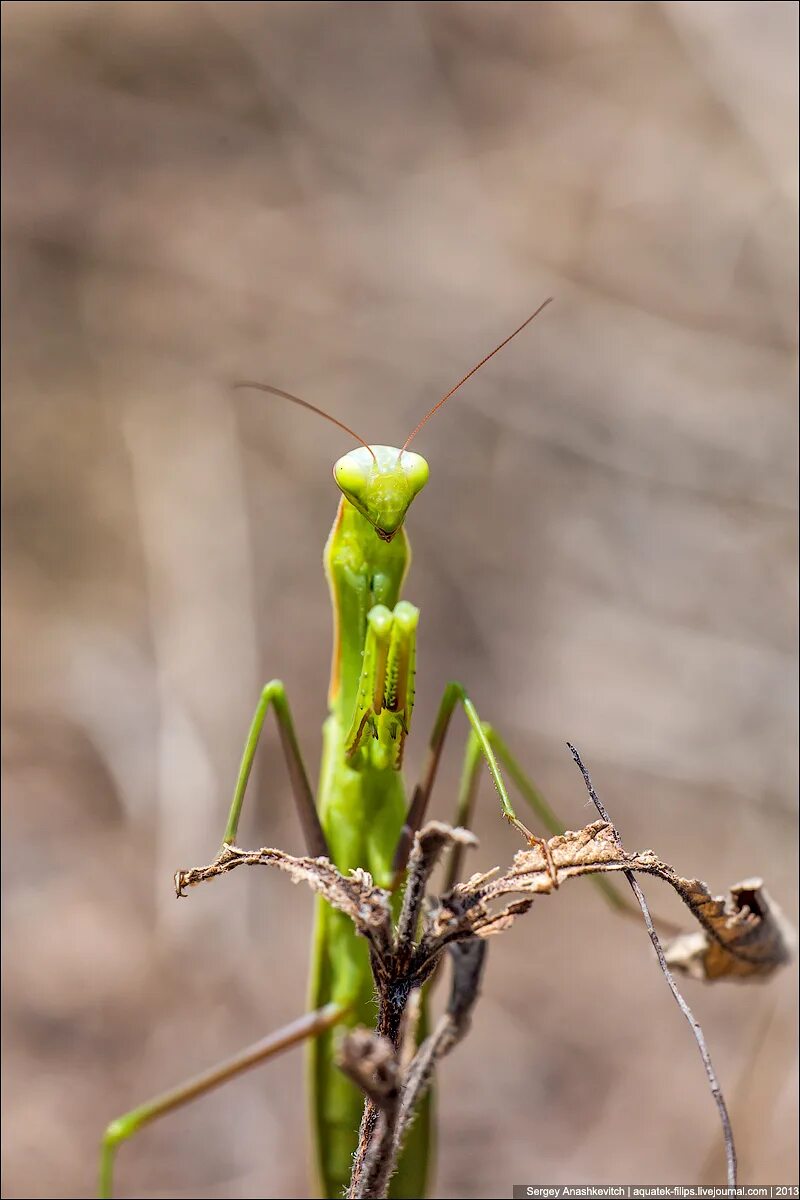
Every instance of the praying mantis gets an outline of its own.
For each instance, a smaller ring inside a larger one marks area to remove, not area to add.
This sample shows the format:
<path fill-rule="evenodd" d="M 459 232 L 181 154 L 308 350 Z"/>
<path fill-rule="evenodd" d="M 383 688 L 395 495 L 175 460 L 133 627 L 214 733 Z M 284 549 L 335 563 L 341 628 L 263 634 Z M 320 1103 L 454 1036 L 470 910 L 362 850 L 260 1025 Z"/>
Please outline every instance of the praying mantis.
<path fill-rule="evenodd" d="M 460 708 L 470 728 L 456 811 L 456 824 L 469 825 L 483 764 L 491 774 L 505 819 L 531 844 L 548 845 L 524 826 L 513 809 L 500 763 L 551 834 L 564 829 L 496 731 L 482 719 L 463 685 L 448 682 L 441 699 L 422 775 L 407 803 L 402 771 L 404 748 L 411 724 L 415 684 L 415 644 L 419 610 L 400 596 L 411 554 L 404 524 L 410 505 L 428 481 L 428 462 L 408 447 L 434 413 L 487 362 L 530 324 L 550 301 L 546 301 L 470 371 L 423 417 L 401 448 L 369 444 L 340 421 L 298 397 L 263 384 L 244 384 L 283 398 L 323 416 L 361 444 L 337 460 L 332 471 L 341 496 L 323 558 L 332 602 L 334 633 L 328 716 L 324 724 L 322 763 L 316 801 L 305 768 L 285 687 L 275 679 L 263 688 L 248 734 L 222 844 L 234 845 L 249 777 L 268 711 L 273 711 L 309 856 L 329 858 L 340 871 L 367 869 L 378 886 L 400 891 L 411 846 L 427 810 L 452 716 Z M 336 1040 L 342 1028 L 372 1024 L 374 989 L 367 948 L 347 917 L 317 898 L 309 1012 L 300 1019 L 187 1082 L 135 1108 L 108 1125 L 101 1144 L 100 1197 L 111 1197 L 116 1150 L 139 1128 L 269 1058 L 306 1040 L 310 1045 L 310 1083 L 316 1167 L 321 1196 L 340 1197 L 348 1185 L 364 1097 L 335 1065 Z M 432 1112 L 426 1102 L 413 1125 L 390 1191 L 394 1197 L 424 1197 L 429 1169 Z M 618 894 L 599 879 L 612 902 Z"/>

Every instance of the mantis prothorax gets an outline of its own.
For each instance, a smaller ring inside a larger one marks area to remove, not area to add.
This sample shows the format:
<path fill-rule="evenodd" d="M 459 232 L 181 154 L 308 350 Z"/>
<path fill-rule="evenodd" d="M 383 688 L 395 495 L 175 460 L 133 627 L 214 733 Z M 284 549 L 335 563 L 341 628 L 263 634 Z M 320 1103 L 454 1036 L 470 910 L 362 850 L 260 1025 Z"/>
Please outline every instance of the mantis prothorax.
<path fill-rule="evenodd" d="M 543 844 L 517 818 L 499 767 L 501 762 L 549 832 L 563 832 L 563 827 L 492 727 L 483 721 L 462 684 L 451 682 L 444 689 L 422 776 L 408 804 L 401 768 L 414 702 L 415 646 L 419 610 L 400 596 L 409 560 L 409 545 L 404 525 L 409 506 L 428 480 L 428 463 L 408 447 L 427 421 L 459 388 L 542 311 L 549 299 L 441 398 L 400 447 L 370 445 L 335 418 L 292 394 L 261 384 L 245 384 L 287 399 L 326 417 L 362 444 L 336 461 L 332 472 L 342 495 L 323 558 L 333 607 L 334 633 L 328 716 L 324 724 L 321 774 L 315 800 L 304 765 L 284 685 L 275 679 L 263 688 L 248 735 L 222 844 L 234 844 L 251 767 L 268 710 L 274 711 L 309 855 L 326 856 L 343 872 L 359 867 L 369 870 L 378 886 L 400 887 L 413 838 L 425 817 L 452 714 L 460 708 L 468 721 L 469 735 L 457 809 L 458 824 L 469 823 L 482 763 L 489 768 L 505 818 L 530 842 Z M 320 1194 L 340 1197 L 348 1184 L 364 1098 L 334 1065 L 335 1038 L 340 1027 L 372 1023 L 374 990 L 366 943 L 357 937 L 348 918 L 318 900 L 309 1014 L 230 1059 L 113 1121 L 106 1130 L 101 1151 L 100 1195 L 110 1197 L 116 1147 L 143 1125 L 303 1040 L 310 1040 L 315 1154 Z M 392 1196 L 423 1197 L 429 1168 L 430 1106 L 424 1106 L 413 1127 L 392 1186 Z"/>

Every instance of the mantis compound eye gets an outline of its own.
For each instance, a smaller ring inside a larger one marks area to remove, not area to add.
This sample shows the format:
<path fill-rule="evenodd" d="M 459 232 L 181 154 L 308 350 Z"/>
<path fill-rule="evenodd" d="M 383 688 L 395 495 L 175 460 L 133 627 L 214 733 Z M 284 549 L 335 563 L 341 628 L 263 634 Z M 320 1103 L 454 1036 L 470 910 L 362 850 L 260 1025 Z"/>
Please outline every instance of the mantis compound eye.
<path fill-rule="evenodd" d="M 408 484 L 412 492 L 412 497 L 417 495 L 427 483 L 429 476 L 429 467 L 427 462 L 421 455 L 405 450 L 400 452 L 399 466 L 404 470 Z"/>

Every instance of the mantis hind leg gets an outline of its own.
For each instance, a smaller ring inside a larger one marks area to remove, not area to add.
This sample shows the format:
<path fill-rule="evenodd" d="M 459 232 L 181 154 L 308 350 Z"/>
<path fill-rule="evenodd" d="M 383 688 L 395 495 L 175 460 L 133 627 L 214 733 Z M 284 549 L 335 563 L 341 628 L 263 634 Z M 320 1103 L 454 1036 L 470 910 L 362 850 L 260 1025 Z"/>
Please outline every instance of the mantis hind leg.
<path fill-rule="evenodd" d="M 117 1149 L 143 1126 L 192 1101 L 231 1079 L 304 1041 L 318 1037 L 340 1022 L 346 1013 L 346 1009 L 337 1004 L 328 1004 L 256 1042 L 206 1071 L 144 1103 L 111 1122 L 106 1129 L 101 1143 L 99 1177 L 99 1200 L 106 1200 L 113 1195 L 113 1174 Z"/>
<path fill-rule="evenodd" d="M 204 1073 L 139 1106 L 110 1123 L 103 1137 L 101 1147 L 99 1195 L 106 1198 L 112 1195 L 113 1169 L 117 1147 L 142 1126 L 203 1094 L 233 1077 L 302 1041 L 317 1037 L 340 1021 L 346 1010 L 341 1005 L 329 1004 L 250 1046 Z M 284 685 L 274 679 L 263 688 L 249 731 L 238 774 L 223 840 L 227 845 L 235 841 L 247 786 L 262 730 L 270 706 L 274 710 L 294 797 L 309 853 L 312 857 L 329 856 L 328 846 L 319 819 L 301 753 Z"/>

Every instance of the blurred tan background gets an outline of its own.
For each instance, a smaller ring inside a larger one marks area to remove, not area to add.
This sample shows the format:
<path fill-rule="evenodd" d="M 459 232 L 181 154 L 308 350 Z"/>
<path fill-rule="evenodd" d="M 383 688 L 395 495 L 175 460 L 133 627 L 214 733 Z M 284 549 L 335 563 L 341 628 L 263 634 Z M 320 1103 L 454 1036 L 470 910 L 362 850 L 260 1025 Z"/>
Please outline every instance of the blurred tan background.
<path fill-rule="evenodd" d="M 325 705 L 331 623 L 320 558 L 337 499 L 329 468 L 350 443 L 324 422 L 258 394 L 230 393 L 231 379 L 255 376 L 323 404 L 375 442 L 400 442 L 428 407 L 548 294 L 557 302 L 438 415 L 417 442 L 433 472 L 408 521 L 416 558 L 406 594 L 422 607 L 417 704 L 407 767 L 417 771 L 442 685 L 458 676 L 518 751 L 571 827 L 594 817 L 563 742 L 576 741 L 630 847 L 650 847 L 717 890 L 757 873 L 796 920 L 796 5 L 787 3 L 189 3 L 4 3 L 6 258 L 5 550 L 5 1055 L 3 1196 L 59 1197 L 92 1195 L 97 1140 L 108 1119 L 302 1011 L 312 899 L 269 872 L 240 873 L 175 904 L 172 871 L 213 858 L 252 708 L 266 678 L 286 679 L 314 772 Z M 495 943 L 473 1033 L 442 1069 L 438 1196 L 508 1196 L 512 1182 L 723 1182 L 719 1128 L 695 1047 L 655 965 L 644 930 L 608 914 L 587 885 L 572 885 Z M 120 1152 L 119 1196 L 307 1196 L 303 1063 L 297 1051 L 143 1133 Z M 744 1182 L 796 1183 L 797 1088 L 794 971 L 763 987 L 686 985 L 731 1102 Z M 302 849 L 274 730 L 268 730 L 241 841 Z M 474 868 L 507 860 L 516 845 L 485 785 Z M 452 808 L 460 750 L 452 746 L 434 809 L 444 817 Z M 679 916 L 667 893 L 649 884 L 655 910 Z"/>

